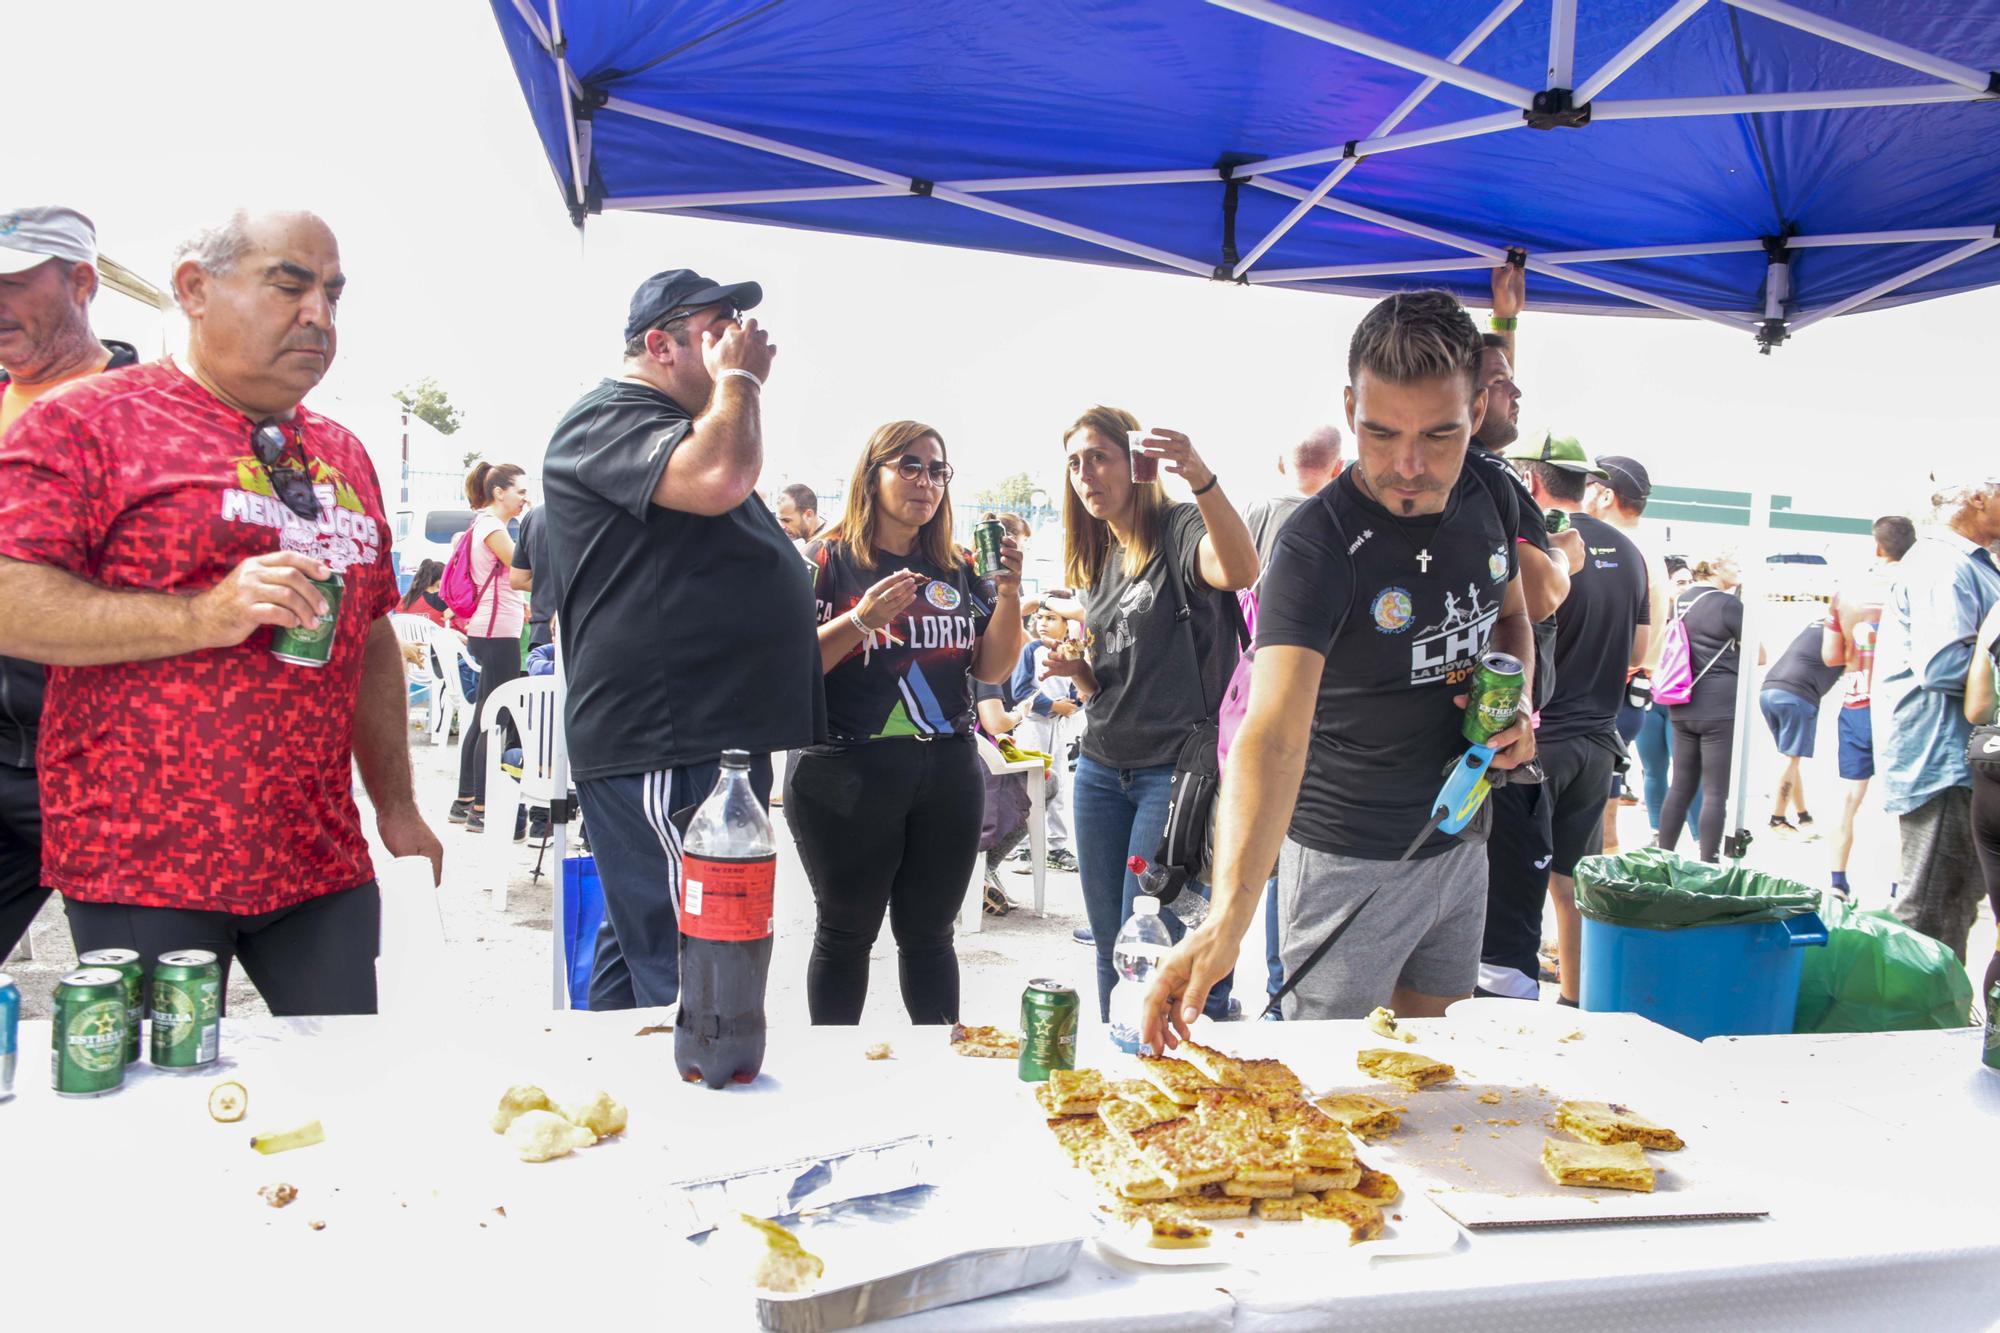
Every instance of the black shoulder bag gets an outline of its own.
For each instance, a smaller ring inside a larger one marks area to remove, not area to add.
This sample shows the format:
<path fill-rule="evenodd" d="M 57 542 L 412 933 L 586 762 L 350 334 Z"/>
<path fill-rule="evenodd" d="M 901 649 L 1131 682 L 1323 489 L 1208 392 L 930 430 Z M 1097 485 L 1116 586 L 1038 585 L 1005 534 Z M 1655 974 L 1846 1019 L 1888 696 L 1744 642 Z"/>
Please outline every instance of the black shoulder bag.
<path fill-rule="evenodd" d="M 1212 812 L 1221 777 L 1218 753 L 1219 723 L 1206 698 L 1206 682 L 1191 623 L 1191 615 L 1169 514 L 1162 528 L 1162 546 L 1167 565 L 1167 580 L 1176 602 L 1175 617 L 1186 633 L 1195 667 L 1203 718 L 1183 742 L 1175 763 L 1166 822 L 1155 863 L 1168 869 L 1172 878 L 1163 897 L 1170 902 L 1185 882 L 1201 877 L 1208 860 Z M 1240 649 L 1248 647 L 1248 632 L 1235 596 L 1223 594 L 1228 624 L 1233 627 Z"/>

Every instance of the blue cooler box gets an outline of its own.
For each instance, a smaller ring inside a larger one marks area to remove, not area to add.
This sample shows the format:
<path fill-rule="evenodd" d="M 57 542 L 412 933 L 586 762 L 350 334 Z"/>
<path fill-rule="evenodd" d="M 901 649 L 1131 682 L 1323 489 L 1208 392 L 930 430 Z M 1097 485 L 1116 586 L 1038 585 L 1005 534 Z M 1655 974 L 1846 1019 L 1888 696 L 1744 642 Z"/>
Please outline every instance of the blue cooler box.
<path fill-rule="evenodd" d="M 1819 915 L 1808 913 L 1779 922 L 1693 926 L 1663 930 L 1618 925 L 1583 918 L 1580 1008 L 1600 1012 L 1635 1012 L 1699 1041 L 1712 1036 L 1785 1034 L 1792 1031 L 1803 962 L 1802 947 L 1825 946 L 1829 935 Z"/>

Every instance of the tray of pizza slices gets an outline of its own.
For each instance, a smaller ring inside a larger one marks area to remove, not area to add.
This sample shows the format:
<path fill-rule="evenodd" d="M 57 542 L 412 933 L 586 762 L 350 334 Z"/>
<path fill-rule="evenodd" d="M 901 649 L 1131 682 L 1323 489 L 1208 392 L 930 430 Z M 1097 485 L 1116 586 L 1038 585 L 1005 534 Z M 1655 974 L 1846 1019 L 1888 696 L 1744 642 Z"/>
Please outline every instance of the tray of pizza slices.
<path fill-rule="evenodd" d="M 1171 1058 L 1140 1054 L 1127 1068 L 1059 1070 L 1033 1091 L 1059 1159 L 1074 1169 L 1058 1172 L 1058 1191 L 1087 1209 L 1100 1247 L 1132 1262 L 1167 1265 L 1228 1264 L 1259 1269 L 1342 1256 L 1361 1258 L 1445 1253 L 1460 1243 L 1460 1229 L 1422 1195 L 1406 1193 L 1394 1176 L 1363 1161 L 1344 1115 L 1359 1114 L 1359 1107 L 1317 1105 L 1298 1076 L 1280 1060 L 1239 1058 L 1199 1043 L 1185 1042 Z"/>

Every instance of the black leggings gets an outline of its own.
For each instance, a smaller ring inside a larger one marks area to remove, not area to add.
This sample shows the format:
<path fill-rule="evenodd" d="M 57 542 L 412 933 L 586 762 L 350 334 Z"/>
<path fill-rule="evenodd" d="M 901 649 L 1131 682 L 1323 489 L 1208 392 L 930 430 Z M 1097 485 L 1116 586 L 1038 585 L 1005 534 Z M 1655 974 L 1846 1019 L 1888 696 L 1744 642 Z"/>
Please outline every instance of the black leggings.
<path fill-rule="evenodd" d="M 1718 862 L 1727 816 L 1733 761 L 1734 722 L 1732 717 L 1690 720 L 1672 718 L 1674 741 L 1672 782 L 1661 813 L 1657 845 L 1671 851 L 1677 843 L 1690 806 L 1699 790 L 1703 802 L 1699 822 L 1700 858 L 1706 862 Z"/>
<path fill-rule="evenodd" d="M 458 796 L 483 805 L 486 785 L 487 738 L 483 722 L 484 705 L 489 696 L 501 686 L 523 676 L 519 637 L 474 637 L 467 639 L 467 653 L 480 667 L 478 692 L 470 728 L 462 734 Z"/>
<path fill-rule="evenodd" d="M 2000 779 L 1974 768 L 1971 802 L 1971 818 L 1973 838 L 1987 895 L 1996 917 L 2000 919 Z M 1982 1006 L 1994 983 L 2000 979 L 2000 949 L 1997 949 L 1988 966 L 1979 992 Z"/>
<path fill-rule="evenodd" d="M 958 1022 L 959 976 L 952 934 L 978 853 L 984 800 L 984 770 L 969 737 L 928 742 L 900 738 L 801 751 L 787 776 L 784 810 L 817 903 L 817 924 L 807 978 L 809 1013 L 814 1024 L 859 1023 L 868 989 L 870 954 L 886 911 L 898 949 L 901 993 L 912 1023 L 937 1024 Z"/>
<path fill-rule="evenodd" d="M 225 995 L 232 960 L 238 957 L 274 1016 L 376 1013 L 377 1006 L 375 964 L 380 926 L 380 897 L 373 880 L 354 889 L 327 894 L 290 907 L 253 915 L 234 915 L 226 912 L 89 903 L 67 898 L 64 906 L 77 953 L 121 947 L 138 951 L 148 975 L 160 953 L 185 949 L 214 951 L 222 968 Z"/>

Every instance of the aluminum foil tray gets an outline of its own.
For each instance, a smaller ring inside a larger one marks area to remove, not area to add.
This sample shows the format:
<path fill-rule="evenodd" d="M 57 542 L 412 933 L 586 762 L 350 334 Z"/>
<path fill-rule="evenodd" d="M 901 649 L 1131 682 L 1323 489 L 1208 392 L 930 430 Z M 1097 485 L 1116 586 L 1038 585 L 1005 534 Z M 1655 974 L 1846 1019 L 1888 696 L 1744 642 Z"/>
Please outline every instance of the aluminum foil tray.
<path fill-rule="evenodd" d="M 743 1288 L 754 1299 L 760 1324 L 779 1333 L 821 1333 L 1031 1286 L 1065 1276 L 1079 1254 L 1082 1234 L 1056 1210 L 1035 1206 L 1032 1197 L 1001 1173 L 981 1174 L 976 1166 L 953 1160 L 931 1136 L 918 1135 L 750 1171 L 680 1182 L 674 1185 L 689 1241 L 701 1245 L 719 1222 L 740 1212 L 780 1221 L 827 1264 L 821 1288 L 796 1297 Z"/>

